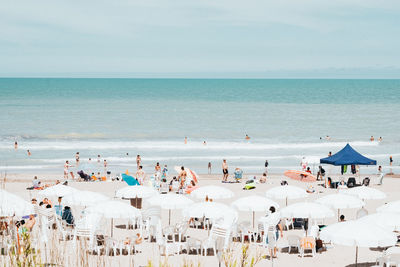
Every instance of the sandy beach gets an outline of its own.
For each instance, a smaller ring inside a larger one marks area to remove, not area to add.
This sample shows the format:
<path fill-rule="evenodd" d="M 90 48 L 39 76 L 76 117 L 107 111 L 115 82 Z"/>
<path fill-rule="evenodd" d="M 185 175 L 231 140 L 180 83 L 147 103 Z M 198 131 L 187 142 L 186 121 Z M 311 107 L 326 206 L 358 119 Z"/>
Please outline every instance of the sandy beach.
<path fill-rule="evenodd" d="M 274 266 L 312 266 L 317 264 L 321 266 L 353 266 L 355 259 L 355 247 L 349 247 L 328 245 L 327 250 L 316 254 L 315 258 L 308 255 L 301 259 L 297 253 L 278 252 L 278 257 L 274 261 Z M 279 186 L 282 180 L 287 180 L 290 184 L 306 189 L 308 184 L 286 178 L 282 175 L 276 174 L 269 174 L 266 184 L 257 184 L 256 189 L 246 191 L 242 189 L 244 183 L 221 183 L 221 175 L 200 175 L 199 186 L 218 185 L 232 190 L 236 195 L 231 199 L 215 201 L 230 205 L 236 199 L 240 197 L 254 195 L 264 196 L 266 191 L 272 187 Z M 160 256 L 157 244 L 145 241 L 140 253 L 130 256 L 125 255 L 113 256 L 102 256 L 107 263 L 112 263 L 113 266 L 146 266 L 150 259 L 157 267 L 160 260 L 165 262 L 165 258 Z M 384 185 L 371 185 L 371 187 L 381 190 L 387 194 L 387 198 L 380 200 L 367 200 L 366 208 L 370 214 L 375 212 L 377 207 L 391 201 L 398 200 L 398 189 L 400 185 L 400 179 L 394 178 L 384 178 Z M 9 175 L 8 180 L 14 179 L 19 181 L 2 183 L 3 188 L 28 200 L 34 197 L 39 199 L 38 190 L 26 190 L 31 184 L 31 175 L 25 174 L 21 175 Z M 115 196 L 115 191 L 126 186 L 125 182 L 118 181 L 110 182 L 80 182 L 70 181 L 69 186 L 82 190 L 87 190 L 101 193 L 111 198 Z M 170 256 L 167 259 L 169 266 L 183 266 L 184 260 L 203 266 L 218 266 L 218 258 L 214 256 L 189 255 L 185 254 Z M 359 248 L 359 254 L 358 263 L 364 263 L 358 266 L 370 266 L 382 254 L 378 249 Z M 126 220 L 115 219 L 114 238 L 121 241 L 127 236 L 132 236 L 136 231 L 125 229 Z M 337 189 L 327 189 L 319 185 L 322 182 L 315 182 L 316 192 L 309 195 L 306 201 L 311 201 L 328 194 L 336 193 Z M 207 238 L 207 230 L 189 228 L 187 232 L 188 236 L 203 240 Z M 356 209 L 347 209 L 340 212 L 349 220 L 356 219 Z M 245 221 L 251 221 L 251 212 L 239 212 L 238 223 Z M 172 223 L 176 223 L 182 220 L 181 210 L 172 210 Z M 54 182 L 57 175 L 46 174 L 38 175 L 43 181 Z M 294 234 L 300 236 L 304 234 L 302 230 L 283 231 L 283 238 Z M 260 248 L 259 244 L 251 243 L 252 252 L 261 251 L 265 256 L 267 253 L 266 249 Z M 168 214 L 167 210 L 162 210 L 161 218 L 164 227 L 168 225 Z M 271 266 L 271 261 L 263 258 L 256 266 Z M 337 222 L 337 216 L 323 220 L 324 224 L 328 225 Z M 236 252 L 240 251 L 241 242 L 232 242 L 231 246 Z M 265 216 L 265 212 L 256 212 L 256 219 Z M 284 201 L 277 200 L 282 209 L 285 205 Z M 91 256 L 94 262 L 98 261 L 97 256 Z M 300 200 L 289 200 L 289 205 Z M 105 232 L 109 231 L 109 226 L 106 226 Z M 146 200 L 143 207 L 146 208 Z"/>

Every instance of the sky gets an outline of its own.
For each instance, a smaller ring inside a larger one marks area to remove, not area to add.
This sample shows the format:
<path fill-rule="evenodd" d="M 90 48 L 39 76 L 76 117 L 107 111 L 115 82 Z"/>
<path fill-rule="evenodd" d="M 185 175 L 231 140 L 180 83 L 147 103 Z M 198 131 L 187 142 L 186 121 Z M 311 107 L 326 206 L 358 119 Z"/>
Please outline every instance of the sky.
<path fill-rule="evenodd" d="M 396 0 L 325 0 L 294 0 L 290 1 L 250 0 L 246 1 L 230 0 L 88 0 L 84 1 L 70 0 L 34 0 L 9 1 L 3 0 L 0 6 L 0 77 L 273 77 L 327 77 L 400 78 L 400 1 Z"/>

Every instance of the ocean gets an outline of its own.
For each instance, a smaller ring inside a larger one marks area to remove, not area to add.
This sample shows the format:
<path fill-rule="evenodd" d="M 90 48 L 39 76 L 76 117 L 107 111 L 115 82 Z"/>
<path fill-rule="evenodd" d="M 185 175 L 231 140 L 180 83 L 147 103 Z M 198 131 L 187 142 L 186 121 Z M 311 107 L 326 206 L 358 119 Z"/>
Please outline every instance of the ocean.
<path fill-rule="evenodd" d="M 62 174 L 65 159 L 74 163 L 74 154 L 79 151 L 83 163 L 100 155 L 109 162 L 109 169 L 115 174 L 136 168 L 135 155 L 141 154 L 145 171 L 152 174 L 156 162 L 168 165 L 173 175 L 173 166 L 184 165 L 200 173 L 206 173 L 208 162 L 212 162 L 212 173 L 220 173 L 222 159 L 227 159 L 230 169 L 241 167 L 247 173 L 262 173 L 265 160 L 269 160 L 269 172 L 280 173 L 288 169 L 299 169 L 301 158 L 306 157 L 311 167 L 317 169 L 319 158 L 327 156 L 329 151 L 338 152 L 348 141 L 358 151 L 376 160 L 387 171 L 399 171 L 400 145 L 400 80 L 364 80 L 250 79 L 115 79 L 1 78 L 0 83 L 0 173 L 34 173 L 49 172 Z M 361 172 L 374 173 L 378 167 L 361 167 Z M 371 136 L 382 137 L 384 141 L 369 141 Z M 389 156 L 393 156 L 394 164 L 389 168 Z M 19 148 L 14 150 L 14 140 L 18 142 Z M 245 140 L 246 133 L 251 137 L 250 141 Z M 339 172 L 339 168 L 331 168 L 332 172 Z M 184 137 L 188 137 L 188 143 L 184 144 Z M 33 155 L 27 157 L 28 148 Z M 327 134 L 332 139 L 326 140 Z"/>

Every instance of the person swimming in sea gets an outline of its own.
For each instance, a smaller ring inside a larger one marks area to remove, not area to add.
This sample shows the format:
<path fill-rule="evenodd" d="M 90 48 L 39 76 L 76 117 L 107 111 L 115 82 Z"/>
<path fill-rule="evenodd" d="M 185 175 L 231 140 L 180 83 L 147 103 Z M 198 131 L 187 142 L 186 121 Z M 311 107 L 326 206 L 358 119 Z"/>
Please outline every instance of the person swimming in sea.
<path fill-rule="evenodd" d="M 27 150 L 27 155 L 30 156 L 31 156 L 31 154 L 30 150 Z"/>
<path fill-rule="evenodd" d="M 246 133 L 245 138 L 245 140 L 250 140 L 250 138 Z"/>

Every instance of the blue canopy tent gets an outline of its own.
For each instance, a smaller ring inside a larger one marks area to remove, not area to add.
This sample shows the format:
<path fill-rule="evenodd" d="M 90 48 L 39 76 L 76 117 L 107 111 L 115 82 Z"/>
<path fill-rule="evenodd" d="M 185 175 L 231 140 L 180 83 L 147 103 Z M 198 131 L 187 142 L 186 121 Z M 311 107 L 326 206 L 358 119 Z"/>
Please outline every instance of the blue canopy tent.
<path fill-rule="evenodd" d="M 348 165 L 377 165 L 376 160 L 373 160 L 366 157 L 355 151 L 348 143 L 344 148 L 332 156 L 320 159 L 320 163 L 330 164 L 333 165 L 337 166 Z"/>
<path fill-rule="evenodd" d="M 375 165 L 377 164 L 376 160 L 370 159 L 362 155 L 356 151 L 348 144 L 343 148 L 343 149 L 333 155 L 332 156 L 320 159 L 320 163 L 329 164 L 336 166 L 355 165 Z M 325 182 L 325 188 L 326 186 L 326 180 Z"/>

